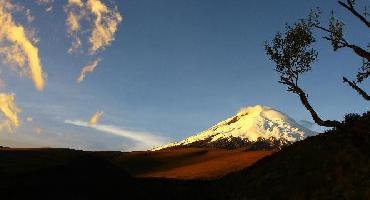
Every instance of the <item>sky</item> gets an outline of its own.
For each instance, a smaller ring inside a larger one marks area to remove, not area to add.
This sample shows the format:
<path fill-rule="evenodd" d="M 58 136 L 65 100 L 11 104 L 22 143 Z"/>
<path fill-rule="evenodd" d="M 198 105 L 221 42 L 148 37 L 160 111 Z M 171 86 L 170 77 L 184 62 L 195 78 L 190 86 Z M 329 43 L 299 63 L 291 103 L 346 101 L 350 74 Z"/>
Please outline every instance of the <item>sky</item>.
<path fill-rule="evenodd" d="M 290 0 L 272 1 L 266 0 L 234 1 L 218 0 L 52 0 L 0 0 L 0 102 L 1 106 L 0 145 L 15 147 L 60 147 L 90 150 L 118 150 L 122 151 L 143 150 L 190 136 L 234 114 L 243 107 L 259 104 L 272 107 L 303 123 L 312 122 L 309 114 L 301 104 L 297 96 L 286 91 L 285 87 L 277 83 L 279 76 L 274 70 L 274 65 L 265 54 L 263 45 L 266 40 L 271 40 L 276 32 L 283 30 L 285 23 L 292 23 L 308 14 L 309 10 L 319 6 L 323 12 L 323 22 L 327 22 L 330 11 L 334 10 L 337 16 L 344 21 L 347 40 L 366 47 L 367 29 L 355 18 L 346 12 L 333 0 Z M 302 79 L 300 83 L 309 96 L 309 100 L 322 118 L 342 120 L 345 113 L 363 112 L 369 109 L 369 105 L 340 80 L 343 75 L 353 79 L 362 61 L 349 50 L 332 51 L 330 44 L 319 37 L 315 46 L 319 51 L 319 59 Z M 365 81 L 361 86 L 369 89 L 369 83 Z"/>

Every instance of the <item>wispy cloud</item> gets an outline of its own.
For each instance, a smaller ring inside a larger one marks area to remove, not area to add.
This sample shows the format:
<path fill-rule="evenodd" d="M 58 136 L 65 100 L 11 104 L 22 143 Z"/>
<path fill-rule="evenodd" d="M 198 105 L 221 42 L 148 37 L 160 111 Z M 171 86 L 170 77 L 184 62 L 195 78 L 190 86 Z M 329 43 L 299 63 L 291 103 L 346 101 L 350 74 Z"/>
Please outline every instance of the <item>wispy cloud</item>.
<path fill-rule="evenodd" d="M 0 130 L 7 129 L 11 131 L 13 127 L 17 127 L 20 125 L 20 121 L 18 117 L 18 112 L 19 114 L 20 110 L 17 106 L 15 102 L 15 96 L 14 94 L 10 94 L 0 93 L 0 110 L 2 114 L 4 119 L 0 121 Z"/>
<path fill-rule="evenodd" d="M 42 5 L 46 6 L 46 7 L 45 11 L 48 12 L 52 11 L 53 7 L 54 0 L 36 0 L 36 3 L 40 4 L 38 5 Z"/>
<path fill-rule="evenodd" d="M 89 40 L 88 40 L 90 44 L 89 51 L 90 54 L 95 54 L 98 50 L 103 49 L 110 44 L 114 40 L 114 36 L 117 30 L 118 26 L 122 20 L 122 17 L 118 11 L 117 7 L 113 6 L 109 6 L 105 4 L 100 0 L 69 0 L 65 7 L 65 11 L 67 14 L 67 18 L 66 23 L 67 27 L 67 31 L 73 39 L 72 45 L 68 52 L 71 53 L 75 52 L 82 44 L 81 34 L 86 31 L 82 29 L 81 22 L 83 20 L 87 21 L 90 27 L 86 29 L 90 33 Z"/>
<path fill-rule="evenodd" d="M 25 119 L 29 122 L 32 122 L 33 120 L 34 119 L 30 116 L 29 116 Z"/>
<path fill-rule="evenodd" d="M 300 120 L 299 123 L 300 125 L 304 126 L 304 127 L 309 129 L 314 128 L 312 127 L 316 124 L 310 121 L 304 120 Z"/>
<path fill-rule="evenodd" d="M 103 114 L 103 112 L 101 111 L 99 112 L 97 112 L 90 118 L 89 123 L 92 125 L 96 125 L 99 120 Z"/>
<path fill-rule="evenodd" d="M 12 68 L 17 70 L 19 73 L 29 75 L 32 79 L 36 88 L 39 90 L 43 90 L 44 86 L 44 77 L 42 68 L 39 56 L 38 49 L 35 44 L 36 39 L 31 36 L 33 35 L 26 31 L 25 27 L 20 24 L 15 22 L 13 18 L 12 13 L 20 10 L 20 7 L 13 4 L 8 0 L 0 0 L 0 55 L 3 59 L 2 60 L 10 66 L 16 66 Z M 27 18 L 31 18 L 29 12 L 26 13 Z"/>
<path fill-rule="evenodd" d="M 148 132 L 146 132 L 130 130 L 111 125 L 96 124 L 94 125 L 87 122 L 82 121 L 78 120 L 66 120 L 65 123 L 77 126 L 91 128 L 99 131 L 104 133 L 118 136 L 127 138 L 135 142 L 136 144 L 136 149 L 149 149 L 167 143 L 168 141 L 166 138 L 160 137 Z"/>
<path fill-rule="evenodd" d="M 99 58 L 95 60 L 83 67 L 81 71 L 80 75 L 77 80 L 77 83 L 81 83 L 85 78 L 88 73 L 92 73 L 100 62 L 102 60 Z"/>

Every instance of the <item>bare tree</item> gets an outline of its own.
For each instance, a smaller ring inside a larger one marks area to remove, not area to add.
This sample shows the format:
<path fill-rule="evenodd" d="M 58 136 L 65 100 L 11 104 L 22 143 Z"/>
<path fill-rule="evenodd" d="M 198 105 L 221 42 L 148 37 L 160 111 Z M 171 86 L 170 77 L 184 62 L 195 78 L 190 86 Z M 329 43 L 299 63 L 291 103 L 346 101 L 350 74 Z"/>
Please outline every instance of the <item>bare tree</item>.
<path fill-rule="evenodd" d="M 298 95 L 303 105 L 310 113 L 313 119 L 318 125 L 328 127 L 338 127 L 342 124 L 338 121 L 328 120 L 322 120 L 309 102 L 307 94 L 299 87 L 299 80 L 301 75 L 311 70 L 311 64 L 317 59 L 318 52 L 310 46 L 316 41 L 312 33 L 313 23 L 309 20 L 301 20 L 292 26 L 286 25 L 285 34 L 277 33 L 271 43 L 266 43 L 265 46 L 266 54 L 277 64 L 275 69 L 280 75 L 280 79 L 279 83 L 283 84 L 287 86 L 287 90 Z"/>

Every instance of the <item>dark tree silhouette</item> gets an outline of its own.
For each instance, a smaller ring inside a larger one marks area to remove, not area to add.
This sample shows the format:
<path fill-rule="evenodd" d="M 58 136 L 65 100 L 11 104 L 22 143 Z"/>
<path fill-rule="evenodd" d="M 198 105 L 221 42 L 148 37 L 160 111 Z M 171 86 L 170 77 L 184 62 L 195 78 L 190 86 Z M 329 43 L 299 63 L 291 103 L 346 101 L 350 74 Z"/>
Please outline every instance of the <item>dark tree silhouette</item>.
<path fill-rule="evenodd" d="M 330 41 L 334 51 L 344 48 L 348 48 L 353 50 L 354 54 L 362 58 L 363 62 L 362 66 L 360 67 L 356 77 L 356 81 L 351 81 L 347 78 L 343 76 L 343 82 L 346 83 L 360 95 L 366 100 L 370 100 L 370 96 L 361 88 L 357 84 L 362 82 L 370 76 L 370 52 L 364 48 L 350 42 L 345 39 L 343 31 L 344 24 L 341 20 L 336 19 L 333 12 L 331 18 L 330 18 L 328 27 L 322 26 L 318 18 L 320 13 L 316 11 L 311 13 L 310 17 L 313 27 L 323 32 L 325 35 L 323 38 Z M 370 28 L 370 22 L 367 18 L 369 15 L 366 8 L 362 14 L 356 7 L 356 0 L 348 0 L 346 1 L 338 1 L 339 5 L 344 8 L 363 23 L 367 28 Z"/>
<path fill-rule="evenodd" d="M 280 75 L 280 79 L 279 83 L 286 85 L 288 89 L 287 90 L 298 95 L 303 105 L 310 113 L 313 119 L 318 125 L 328 127 L 339 127 L 341 123 L 337 121 L 327 120 L 321 119 L 309 102 L 306 94 L 299 86 L 299 80 L 301 75 L 311 70 L 311 64 L 317 59 L 317 51 L 310 46 L 315 42 L 312 32 L 313 22 L 305 20 L 301 20 L 292 26 L 286 26 L 286 32 L 283 34 L 277 33 L 271 43 L 272 44 L 266 43 L 265 48 L 266 52 L 270 59 L 276 63 L 276 67 L 275 69 Z"/>
<path fill-rule="evenodd" d="M 324 34 L 323 38 L 331 43 L 334 51 L 345 48 L 350 49 L 363 60 L 362 65 L 357 73 L 355 82 L 345 77 L 342 78 L 344 83 L 348 85 L 366 100 L 370 100 L 370 96 L 358 84 L 367 79 L 370 75 L 370 52 L 360 46 L 350 42 L 345 38 L 343 30 L 345 24 L 336 18 L 332 11 L 327 28 L 320 23 L 320 10 L 316 9 L 311 11 L 307 19 L 301 19 L 292 26 L 286 25 L 285 33 L 277 33 L 271 42 L 265 44 L 266 53 L 276 65 L 275 69 L 280 75 L 280 79 L 279 83 L 286 85 L 289 91 L 298 95 L 303 105 L 310 113 L 314 121 L 320 126 L 333 127 L 342 127 L 341 122 L 333 120 L 323 120 L 312 107 L 308 100 L 308 95 L 299 86 L 298 82 L 301 75 L 311 70 L 311 65 L 317 58 L 318 52 L 311 46 L 316 41 L 313 32 L 317 31 Z M 367 18 L 369 15 L 365 6 L 363 14 L 356 7 L 356 0 L 347 0 L 345 1 L 338 1 L 338 4 L 358 19 L 368 28 L 370 28 L 370 22 Z"/>

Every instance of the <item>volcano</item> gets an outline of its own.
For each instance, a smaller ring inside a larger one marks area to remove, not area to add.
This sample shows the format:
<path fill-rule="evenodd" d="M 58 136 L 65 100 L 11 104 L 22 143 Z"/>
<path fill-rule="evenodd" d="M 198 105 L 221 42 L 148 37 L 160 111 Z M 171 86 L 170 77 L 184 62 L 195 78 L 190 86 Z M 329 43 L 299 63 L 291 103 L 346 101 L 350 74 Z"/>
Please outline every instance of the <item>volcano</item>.
<path fill-rule="evenodd" d="M 233 149 L 245 147 L 252 150 L 280 149 L 282 146 L 290 144 L 315 134 L 314 132 L 302 126 L 290 117 L 283 113 L 275 109 L 265 106 L 258 105 L 254 106 L 242 108 L 237 114 L 225 120 L 220 122 L 208 129 L 187 138 L 181 141 L 158 147 L 152 150 L 157 150 L 181 147 L 211 147 Z"/>

